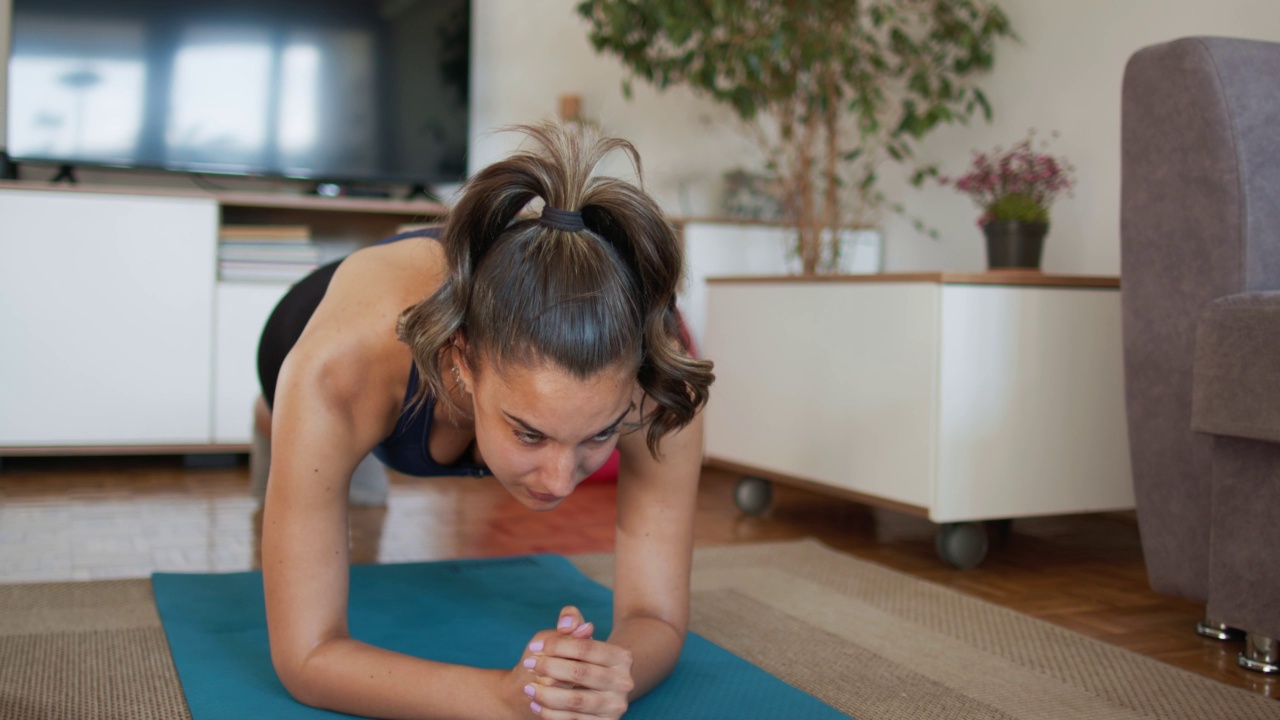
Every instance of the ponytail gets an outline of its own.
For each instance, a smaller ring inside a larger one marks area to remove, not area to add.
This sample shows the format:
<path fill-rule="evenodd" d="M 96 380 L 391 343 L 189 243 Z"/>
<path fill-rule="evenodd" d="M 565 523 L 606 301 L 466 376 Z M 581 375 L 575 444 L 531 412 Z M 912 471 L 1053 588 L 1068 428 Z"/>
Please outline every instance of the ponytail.
<path fill-rule="evenodd" d="M 590 177 L 596 165 L 613 150 L 624 150 L 641 176 L 640 158 L 632 144 L 620 139 L 601 139 L 580 127 L 548 123 L 515 128 L 537 141 L 542 152 L 520 152 L 481 171 L 468 181 L 457 204 L 451 209 L 441 236 L 450 271 L 437 292 L 401 313 L 397 334 L 411 348 L 422 381 L 415 402 L 420 405 L 428 393 L 452 406 L 445 368 L 462 358 L 445 358 L 456 336 L 466 337 L 467 362 L 474 370 L 482 358 L 499 369 L 510 363 L 552 362 L 583 380 L 618 364 L 632 367 L 652 409 L 641 406 L 648 448 L 656 455 L 661 437 L 688 424 L 706 402 L 713 378 L 711 362 L 692 358 L 680 342 L 676 295 L 684 270 L 681 242 L 653 199 L 636 186 L 616 178 Z M 547 219 L 521 214 L 536 197 L 546 203 Z"/>

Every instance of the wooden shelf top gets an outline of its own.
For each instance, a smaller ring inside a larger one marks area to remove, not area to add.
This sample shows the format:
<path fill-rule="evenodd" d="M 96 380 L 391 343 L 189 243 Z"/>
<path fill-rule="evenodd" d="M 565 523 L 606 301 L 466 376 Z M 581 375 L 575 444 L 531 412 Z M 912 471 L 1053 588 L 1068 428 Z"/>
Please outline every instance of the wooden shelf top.
<path fill-rule="evenodd" d="M 306 194 L 241 191 L 216 191 L 193 188 L 171 188 L 144 186 L 92 184 L 56 185 L 45 182 L 19 181 L 0 181 L 0 189 L 60 192 L 211 199 L 223 206 L 255 207 L 320 211 L 395 214 L 432 216 L 443 215 L 447 210 L 446 205 L 420 200 L 401 200 L 384 198 L 340 197 L 332 198 Z"/>
<path fill-rule="evenodd" d="M 411 215 L 444 215 L 448 208 L 443 204 L 419 200 L 402 200 L 383 198 L 339 197 L 334 198 L 311 195 L 298 195 L 242 192 L 209 193 L 223 205 L 298 209 L 311 210 L 380 213 L 399 213 Z"/>
<path fill-rule="evenodd" d="M 801 276 L 797 275 L 771 276 L 741 276 L 708 278 L 708 284 L 767 284 L 882 283 L 929 283 L 949 285 L 988 285 L 1093 288 L 1120 288 L 1120 278 L 1113 276 L 1053 275 L 1035 271 L 1010 270 L 969 273 L 965 272 L 937 271 L 931 272 Z"/>

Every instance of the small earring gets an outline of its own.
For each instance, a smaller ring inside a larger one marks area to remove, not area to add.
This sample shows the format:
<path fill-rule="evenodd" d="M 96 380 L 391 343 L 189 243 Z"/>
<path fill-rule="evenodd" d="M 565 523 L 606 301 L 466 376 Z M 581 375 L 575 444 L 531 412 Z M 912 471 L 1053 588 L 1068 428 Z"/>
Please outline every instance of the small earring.
<path fill-rule="evenodd" d="M 462 378 L 460 370 L 458 366 L 454 364 L 452 370 L 456 385 L 461 387 L 465 393 L 467 389 L 466 386 Z"/>

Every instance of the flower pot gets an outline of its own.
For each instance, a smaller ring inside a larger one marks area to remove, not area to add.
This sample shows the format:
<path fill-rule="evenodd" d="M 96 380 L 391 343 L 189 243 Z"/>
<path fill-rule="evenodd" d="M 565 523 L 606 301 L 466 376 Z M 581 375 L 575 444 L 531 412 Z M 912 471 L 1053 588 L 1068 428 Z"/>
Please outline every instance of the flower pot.
<path fill-rule="evenodd" d="M 1018 221 L 989 221 L 982 226 L 985 237 L 989 269 L 1039 269 L 1044 239 L 1049 227 L 1047 223 L 1026 223 Z"/>

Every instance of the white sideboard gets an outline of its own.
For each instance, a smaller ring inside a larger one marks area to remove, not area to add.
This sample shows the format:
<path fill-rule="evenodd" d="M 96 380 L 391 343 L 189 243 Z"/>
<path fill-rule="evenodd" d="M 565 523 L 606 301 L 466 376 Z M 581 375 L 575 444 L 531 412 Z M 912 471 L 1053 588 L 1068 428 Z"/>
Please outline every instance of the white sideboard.
<path fill-rule="evenodd" d="M 943 524 L 1132 508 L 1133 500 L 1125 417 L 1118 282 L 1113 278 L 1076 278 L 1033 275 L 928 273 L 814 278 L 725 278 L 709 282 L 705 348 L 718 376 L 706 414 L 706 451 L 709 461 L 748 475 L 807 486 L 921 515 Z"/>
<path fill-rule="evenodd" d="M 287 289 L 288 283 L 226 283 L 217 281 L 217 236 L 220 223 L 307 223 L 315 236 L 365 243 L 393 232 L 399 224 L 441 214 L 441 206 L 418 202 L 268 196 L 245 193 L 217 195 L 145 189 L 59 187 L 0 182 L 0 456 L 73 453 L 166 452 L 193 453 L 245 450 L 251 438 L 253 401 L 259 395 L 255 350 L 266 317 Z"/>
<path fill-rule="evenodd" d="M 47 192 L 0 192 L 0 447 L 24 446 L 196 444 L 209 442 L 212 327 L 216 253 L 217 204 L 209 200 Z"/>
<path fill-rule="evenodd" d="M 271 312 L 290 286 L 286 284 L 259 282 L 218 282 L 216 289 L 214 343 L 213 410 L 212 441 L 216 444 L 242 444 L 251 442 L 253 406 L 261 391 L 257 371 L 257 351 L 262 330 Z"/>
<path fill-rule="evenodd" d="M 734 220 L 707 220 L 685 219 L 679 221 L 685 253 L 686 277 L 678 298 L 681 312 L 698 348 L 705 342 L 706 328 L 707 281 L 710 277 L 753 275 L 769 276 L 798 271 L 799 262 L 794 250 L 795 228 L 777 223 Z M 879 235 L 873 231 L 851 229 L 845 233 L 843 260 L 848 273 L 875 273 L 882 268 L 882 251 Z"/>

